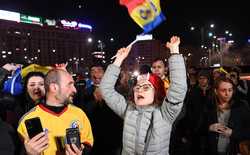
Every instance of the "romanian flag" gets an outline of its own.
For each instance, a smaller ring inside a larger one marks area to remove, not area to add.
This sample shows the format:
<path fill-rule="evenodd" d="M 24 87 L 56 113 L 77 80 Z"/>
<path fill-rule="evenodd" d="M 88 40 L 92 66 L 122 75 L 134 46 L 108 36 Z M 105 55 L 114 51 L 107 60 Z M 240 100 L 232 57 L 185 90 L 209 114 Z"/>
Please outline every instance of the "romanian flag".
<path fill-rule="evenodd" d="M 161 11 L 160 4 L 160 0 L 120 0 L 120 4 L 126 6 L 128 9 L 128 11 L 133 20 L 142 28 L 144 29 L 144 33 L 147 33 L 154 29 L 157 26 L 163 21 L 166 19 L 162 12 Z"/>

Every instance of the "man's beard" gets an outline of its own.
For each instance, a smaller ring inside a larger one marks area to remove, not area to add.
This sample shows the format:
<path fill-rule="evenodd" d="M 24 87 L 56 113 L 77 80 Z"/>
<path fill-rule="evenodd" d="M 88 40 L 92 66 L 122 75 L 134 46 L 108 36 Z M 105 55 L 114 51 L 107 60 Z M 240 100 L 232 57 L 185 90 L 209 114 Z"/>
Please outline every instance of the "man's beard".
<path fill-rule="evenodd" d="M 64 105 L 73 104 L 73 95 L 71 95 L 65 99 L 63 103 Z M 72 96 L 72 100 L 71 98 Z"/>
<path fill-rule="evenodd" d="M 57 95 L 54 97 L 58 100 L 62 100 L 61 104 L 64 105 L 73 104 L 73 100 L 74 94 L 73 93 L 71 94 L 67 97 L 63 96 L 62 92 L 61 94 L 61 89 L 59 89 L 59 91 Z"/>

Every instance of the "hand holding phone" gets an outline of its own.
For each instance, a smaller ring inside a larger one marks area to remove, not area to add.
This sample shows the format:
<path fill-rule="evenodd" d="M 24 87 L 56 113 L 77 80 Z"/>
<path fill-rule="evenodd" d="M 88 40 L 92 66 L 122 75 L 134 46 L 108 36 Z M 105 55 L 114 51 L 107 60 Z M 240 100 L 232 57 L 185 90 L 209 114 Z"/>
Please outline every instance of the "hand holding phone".
<path fill-rule="evenodd" d="M 40 133 L 32 138 L 33 139 L 26 139 L 24 142 L 24 146 L 27 154 L 32 155 L 41 154 L 44 150 L 48 148 L 49 144 L 49 140 L 47 134 L 44 132 L 42 132 Z"/>

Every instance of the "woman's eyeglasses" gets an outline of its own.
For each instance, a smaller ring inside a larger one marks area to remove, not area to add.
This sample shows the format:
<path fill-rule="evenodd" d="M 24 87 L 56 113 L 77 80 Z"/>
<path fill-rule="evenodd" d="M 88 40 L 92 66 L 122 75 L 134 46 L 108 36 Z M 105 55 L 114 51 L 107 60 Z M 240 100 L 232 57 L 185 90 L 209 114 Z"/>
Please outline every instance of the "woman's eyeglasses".
<path fill-rule="evenodd" d="M 139 92 L 142 87 L 142 91 L 145 92 L 151 89 L 153 89 L 153 87 L 149 84 L 144 84 L 142 85 L 137 85 L 133 88 L 134 92 Z"/>

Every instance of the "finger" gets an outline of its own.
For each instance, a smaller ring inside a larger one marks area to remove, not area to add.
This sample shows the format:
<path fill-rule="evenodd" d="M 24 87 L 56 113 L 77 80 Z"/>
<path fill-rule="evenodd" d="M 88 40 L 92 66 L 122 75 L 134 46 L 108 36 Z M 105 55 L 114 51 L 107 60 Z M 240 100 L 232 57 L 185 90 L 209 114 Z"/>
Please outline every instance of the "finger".
<path fill-rule="evenodd" d="M 81 149 L 82 151 L 85 147 L 84 144 L 81 144 Z"/>
<path fill-rule="evenodd" d="M 38 143 L 38 141 L 34 143 L 31 143 L 30 146 L 36 150 L 43 150 L 45 147 L 46 149 L 46 147 L 48 144 L 48 140 L 45 140 L 41 142 L 39 141 Z"/>
<path fill-rule="evenodd" d="M 39 140 L 34 143 L 34 144 L 38 146 L 42 146 L 48 144 L 49 141 L 47 136 L 45 136 L 39 139 Z"/>
<path fill-rule="evenodd" d="M 45 136 L 45 132 L 42 132 L 38 134 L 31 139 L 30 142 L 32 142 L 32 143 L 38 140 L 42 137 Z"/>
<path fill-rule="evenodd" d="M 171 43 L 175 41 L 175 36 L 173 36 L 170 40 Z"/>
<path fill-rule="evenodd" d="M 218 130 L 215 131 L 220 134 L 226 133 L 224 131 L 218 129 Z"/>
<path fill-rule="evenodd" d="M 66 155 L 70 155 L 67 149 L 66 150 Z"/>
<path fill-rule="evenodd" d="M 74 144 L 71 144 L 72 147 L 74 152 L 78 154 L 82 151 Z"/>
<path fill-rule="evenodd" d="M 180 38 L 178 37 L 177 36 L 176 40 L 179 44 L 180 42 Z"/>
<path fill-rule="evenodd" d="M 48 148 L 49 145 L 47 144 L 45 145 L 44 145 L 38 148 L 39 153 L 40 152 L 44 152 L 43 151 Z"/>
<path fill-rule="evenodd" d="M 168 41 L 166 44 L 166 47 L 170 48 L 170 43 Z"/>
<path fill-rule="evenodd" d="M 75 151 L 74 153 L 69 144 L 66 144 L 66 151 L 70 154 L 75 154 Z"/>

